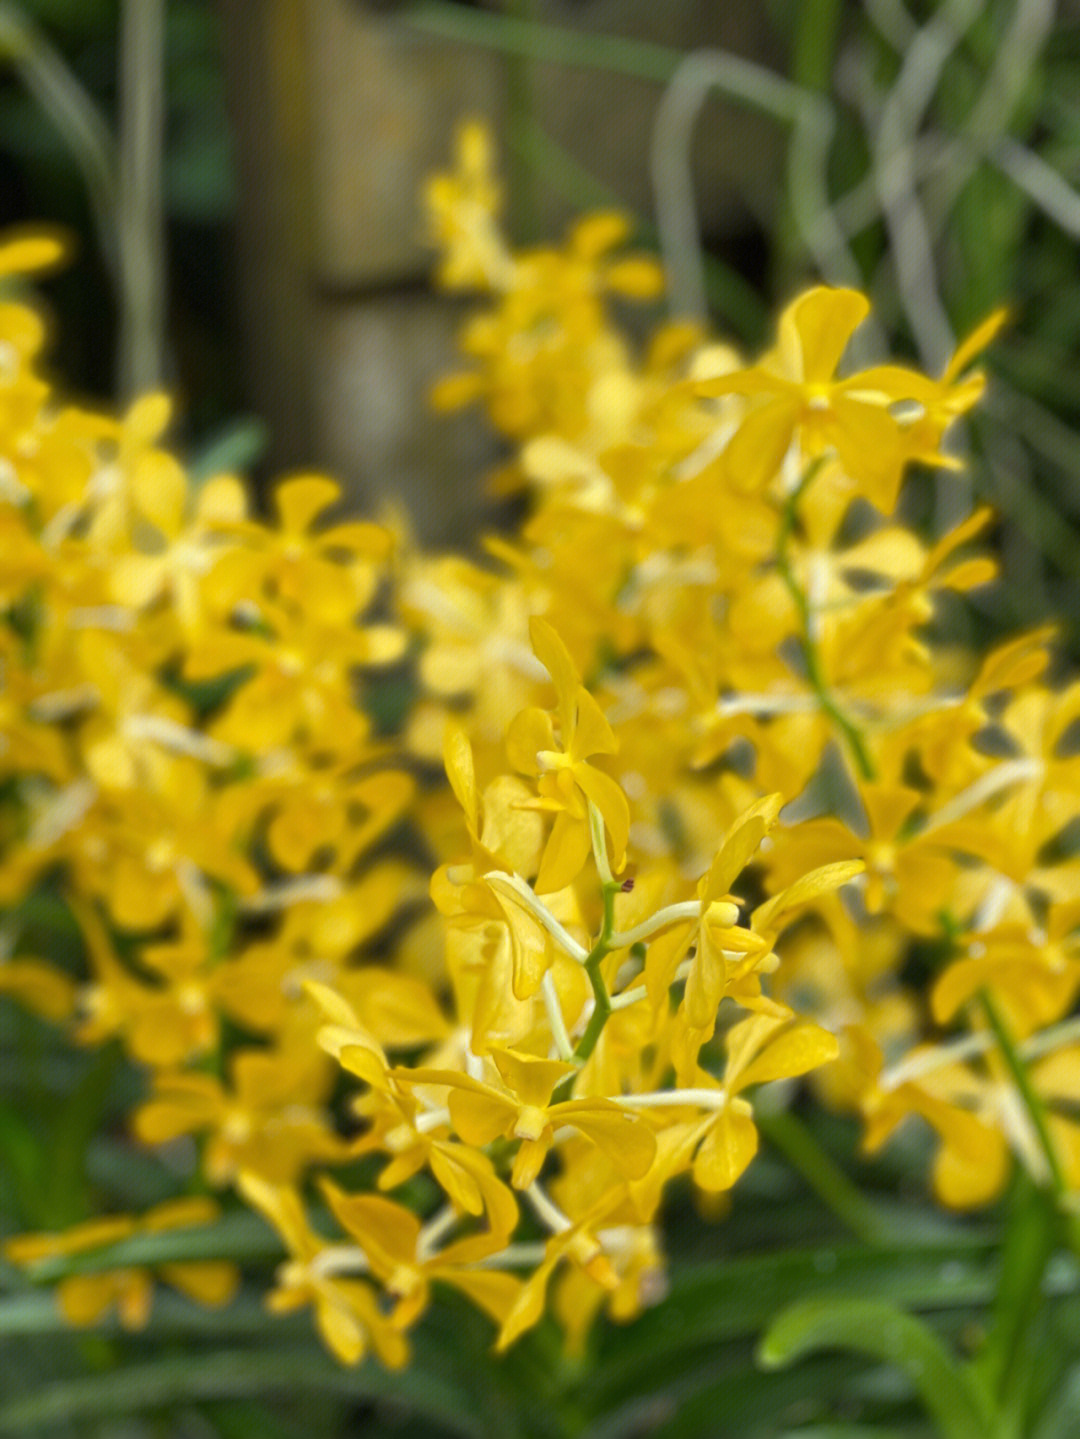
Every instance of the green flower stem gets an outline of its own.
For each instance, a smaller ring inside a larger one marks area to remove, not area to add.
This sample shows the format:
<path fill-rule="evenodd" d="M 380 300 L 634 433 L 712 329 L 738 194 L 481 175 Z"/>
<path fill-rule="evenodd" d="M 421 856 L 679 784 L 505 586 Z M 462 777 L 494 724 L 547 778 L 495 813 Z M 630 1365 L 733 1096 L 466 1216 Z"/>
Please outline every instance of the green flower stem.
<path fill-rule="evenodd" d="M 81 174 L 92 210 L 100 247 L 116 286 L 120 325 L 119 362 L 121 396 L 126 398 L 160 384 L 165 344 L 164 214 L 162 153 L 164 117 L 162 75 L 165 38 L 165 0 L 127 0 L 121 10 L 121 111 L 119 140 L 113 135 L 105 118 L 85 88 L 20 5 L 0 2 L 0 61 L 7 61 L 63 140 Z"/>
<path fill-rule="evenodd" d="M 585 1030 L 574 1049 L 571 1057 L 577 1068 L 562 1079 L 553 1092 L 552 1102 L 558 1102 L 570 1097 L 577 1071 L 591 1055 L 613 1009 L 611 997 L 601 971 L 602 962 L 612 949 L 612 937 L 614 933 L 614 901 L 621 888 L 620 881 L 609 879 L 602 883 L 603 916 L 599 935 L 585 959 L 583 966 L 593 989 L 594 1007 Z M 602 867 L 606 867 L 606 854 L 604 860 Z"/>
<path fill-rule="evenodd" d="M 559 999 L 550 970 L 544 976 L 541 986 L 541 992 L 558 1056 L 563 1060 L 572 1059 L 573 1048 L 566 1029 Z"/>
<path fill-rule="evenodd" d="M 565 929 L 551 913 L 527 883 L 519 876 L 501 871 L 489 871 L 482 877 L 495 889 L 503 888 L 512 892 L 523 904 L 566 954 L 584 966 L 589 954 Z"/>
<path fill-rule="evenodd" d="M 843 16 L 841 0 L 813 0 L 794 8 L 790 32 L 789 76 L 802 92 L 817 95 L 825 105 L 829 101 Z M 771 278 L 779 293 L 784 293 L 801 279 L 806 260 L 805 217 L 820 210 L 807 186 L 807 176 L 802 166 L 795 163 L 795 153 L 790 153 L 782 202 L 773 231 Z M 804 152 L 815 137 L 804 128 L 799 137 Z M 800 216 L 800 200 L 805 214 Z"/>
<path fill-rule="evenodd" d="M 506 83 L 509 185 L 510 207 L 514 231 L 518 245 L 536 243 L 538 228 L 537 171 L 525 154 L 521 136 L 528 131 L 532 117 L 531 62 L 527 55 L 517 51 L 506 57 Z M 510 19 L 527 24 L 532 20 L 532 0 L 502 0 L 505 12 Z"/>
<path fill-rule="evenodd" d="M 631 929 L 611 937 L 611 948 L 629 948 L 642 941 L 650 938 L 669 925 L 700 919 L 702 907 L 700 900 L 674 903 L 657 912 Z"/>
<path fill-rule="evenodd" d="M 776 562 L 780 575 L 794 602 L 799 616 L 801 633 L 797 638 L 805 665 L 807 678 L 822 710 L 832 721 L 846 742 L 859 776 L 869 782 L 876 778 L 876 770 L 861 732 L 839 706 L 829 689 L 817 649 L 811 637 L 812 617 L 808 599 L 795 577 L 790 560 L 790 541 L 797 519 L 799 502 L 824 463 L 820 457 L 811 462 L 797 485 L 788 496 L 783 509 L 776 543 Z"/>
<path fill-rule="evenodd" d="M 582 1065 L 591 1055 L 612 1011 L 611 998 L 601 972 L 602 961 L 611 950 L 611 937 L 614 931 L 614 897 L 621 887 L 616 880 L 603 884 L 604 916 L 600 934 L 585 962 L 585 970 L 593 990 L 594 998 L 594 1009 L 586 1028 L 574 1051 L 574 1060 Z"/>
<path fill-rule="evenodd" d="M 984 988 L 979 995 L 979 1001 L 997 1041 L 998 1047 L 1020 1096 L 1046 1162 L 1049 1187 L 1060 1205 L 1068 1199 L 1069 1187 L 1051 1136 L 1046 1109 L 1031 1080 L 1029 1072 L 996 1002 L 990 992 Z"/>
<path fill-rule="evenodd" d="M 612 1011 L 611 998 L 601 971 L 602 962 L 614 947 L 615 922 L 614 907 L 615 896 L 621 889 L 620 882 L 613 877 L 608 853 L 604 819 L 591 799 L 588 804 L 590 834 L 594 858 L 601 885 L 603 911 L 600 933 L 583 963 L 594 994 L 594 1008 L 585 1031 L 575 1048 L 573 1057 L 576 1063 L 583 1064 L 591 1055 Z"/>
<path fill-rule="evenodd" d="M 778 1149 L 818 1196 L 853 1234 L 867 1244 L 876 1245 L 890 1237 L 888 1228 L 863 1194 L 819 1144 L 808 1127 L 789 1111 L 769 1113 L 757 1110 L 754 1117 L 756 1125 L 764 1137 Z"/>

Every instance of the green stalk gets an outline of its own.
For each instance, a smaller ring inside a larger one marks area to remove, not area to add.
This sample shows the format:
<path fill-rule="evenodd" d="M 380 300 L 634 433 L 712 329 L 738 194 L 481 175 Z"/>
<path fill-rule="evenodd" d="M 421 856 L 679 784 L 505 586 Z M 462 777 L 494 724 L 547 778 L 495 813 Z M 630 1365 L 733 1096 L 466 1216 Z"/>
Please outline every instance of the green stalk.
<path fill-rule="evenodd" d="M 1069 1196 L 1069 1186 L 1050 1133 L 1047 1111 L 1031 1080 L 1030 1074 L 993 996 L 985 987 L 979 994 L 979 1001 L 997 1041 L 1000 1052 L 1019 1093 L 1046 1163 L 1050 1189 L 1060 1206 Z"/>
<path fill-rule="evenodd" d="M 842 12 L 841 0 L 805 0 L 798 8 L 792 55 L 792 78 L 800 86 L 823 93 L 830 93 Z"/>
<path fill-rule="evenodd" d="M 620 883 L 612 881 L 603 885 L 603 921 L 600 934 L 587 959 L 584 966 L 592 987 L 594 996 L 594 1009 L 587 1026 L 574 1051 L 574 1059 L 582 1065 L 591 1055 L 612 1011 L 610 996 L 601 972 L 602 961 L 610 951 L 610 940 L 614 930 L 614 895 L 620 891 Z"/>
<path fill-rule="evenodd" d="M 773 1113 L 755 1111 L 755 1122 L 762 1135 L 777 1148 L 830 1210 L 859 1239 L 870 1245 L 878 1244 L 888 1237 L 887 1229 L 868 1200 L 820 1145 L 809 1128 L 790 1112 L 780 1111 Z"/>
<path fill-rule="evenodd" d="M 593 1053 L 600 1036 L 612 1012 L 611 997 L 601 971 L 602 962 L 611 950 L 611 938 L 615 931 L 614 901 L 621 888 L 618 880 L 605 880 L 602 884 L 603 916 L 599 934 L 583 965 L 593 990 L 594 1008 L 585 1030 L 574 1049 L 572 1058 L 576 1068 L 562 1079 L 553 1091 L 552 1102 L 560 1102 L 571 1097 L 573 1086 L 579 1069 Z"/>
<path fill-rule="evenodd" d="M 795 85 L 828 99 L 832 92 L 832 80 L 842 17 L 840 0 L 801 0 L 794 13 L 794 29 L 790 60 L 790 78 Z M 798 208 L 794 188 L 801 178 L 799 167 L 789 164 L 785 190 L 773 235 L 775 249 L 771 269 L 774 293 L 786 294 L 805 273 L 807 261 L 806 247 L 796 219 Z"/>

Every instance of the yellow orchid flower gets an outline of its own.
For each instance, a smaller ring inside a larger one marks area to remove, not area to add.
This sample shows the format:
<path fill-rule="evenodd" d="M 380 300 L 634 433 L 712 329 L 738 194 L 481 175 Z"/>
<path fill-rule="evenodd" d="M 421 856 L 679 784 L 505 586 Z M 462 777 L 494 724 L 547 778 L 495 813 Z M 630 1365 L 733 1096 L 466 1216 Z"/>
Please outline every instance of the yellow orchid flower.
<path fill-rule="evenodd" d="M 394 1188 L 427 1166 L 458 1212 L 478 1217 L 486 1215 L 490 1231 L 508 1239 L 518 1221 L 517 1205 L 511 1193 L 497 1176 L 488 1155 L 446 1141 L 450 1118 L 439 1102 L 423 1103 L 417 1091 L 402 1081 L 406 1071 L 392 1069 L 383 1048 L 342 993 L 322 984 L 310 983 L 305 987 L 331 1022 L 318 1031 L 317 1042 L 347 1070 L 368 1085 L 369 1093 L 353 1102 L 354 1111 L 368 1121 L 368 1130 L 350 1146 L 349 1154 L 387 1153 L 391 1159 L 378 1178 L 380 1189 Z"/>
<path fill-rule="evenodd" d="M 548 622 L 536 616 L 529 622 L 533 650 L 550 675 L 557 694 L 558 736 L 550 713 L 532 706 L 515 717 L 507 731 L 507 754 L 517 771 L 536 777 L 539 796 L 531 807 L 553 811 L 556 817 L 547 841 L 536 882 L 537 892 L 546 893 L 566 888 L 582 869 L 590 849 L 589 804 L 596 806 L 612 840 L 612 866 L 617 871 L 623 866 L 630 825 L 629 805 L 621 788 L 609 775 L 588 762 L 591 755 L 616 753 L 616 739 L 598 704 L 582 684 L 564 644 Z"/>
<path fill-rule="evenodd" d="M 514 1303 L 503 1320 L 496 1344 L 496 1351 L 501 1353 L 512 1345 L 520 1335 L 539 1322 L 543 1314 L 548 1284 L 557 1268 L 565 1262 L 583 1271 L 591 1281 L 612 1293 L 619 1288 L 619 1278 L 596 1232 L 602 1222 L 619 1202 L 618 1196 L 609 1194 L 592 1203 L 584 1213 L 572 1221 L 559 1213 L 551 1222 L 558 1225 L 544 1247 L 544 1257 L 521 1288 Z"/>
<path fill-rule="evenodd" d="M 150 1098 L 134 1112 L 133 1131 L 146 1144 L 163 1144 L 184 1134 L 208 1134 L 203 1167 L 210 1182 L 219 1186 L 233 1181 L 242 1169 L 264 1177 L 269 1183 L 286 1184 L 313 1161 L 338 1162 L 348 1155 L 348 1145 L 331 1130 L 330 1119 L 323 1106 L 328 1081 L 319 1056 L 292 1050 L 247 1050 L 234 1051 L 230 1059 L 228 1084 L 205 1072 L 158 1073 Z"/>
<path fill-rule="evenodd" d="M 560 1125 L 574 1129 L 601 1148 L 628 1178 L 641 1178 L 651 1163 L 656 1149 L 652 1131 L 609 1100 L 585 1098 L 551 1103 L 553 1090 L 575 1067 L 567 1062 L 543 1059 L 506 1050 L 490 1053 L 502 1082 L 502 1087 L 451 1071 L 422 1068 L 399 1072 L 400 1082 L 410 1085 L 442 1085 L 448 1087 L 447 1104 L 456 1133 L 468 1144 L 481 1147 L 500 1137 L 520 1141 L 510 1181 L 516 1189 L 527 1189 L 539 1174 Z"/>
<path fill-rule="evenodd" d="M 379 579 L 380 566 L 389 557 L 393 541 L 388 529 L 373 523 L 354 521 L 340 523 L 313 533 L 316 518 L 341 498 L 341 485 L 321 475 L 295 475 L 278 485 L 273 495 L 278 522 L 276 529 L 241 518 L 221 516 L 212 527 L 217 533 L 236 542 L 225 547 L 207 575 L 205 589 L 208 602 L 224 614 L 239 602 L 270 603 L 294 613 L 304 613 L 322 627 L 346 626 L 370 603 Z"/>
<path fill-rule="evenodd" d="M 748 1087 L 778 1079 L 798 1077 L 838 1057 L 839 1047 L 834 1034 L 809 1021 L 753 1013 L 733 1027 L 726 1036 L 727 1063 L 722 1084 L 710 1079 L 705 1090 L 717 1087 L 726 1103 L 695 1127 L 702 1140 L 695 1153 L 692 1170 L 694 1181 L 701 1189 L 712 1192 L 730 1189 L 757 1153 L 758 1139 L 750 1105 L 741 1095 Z"/>
<path fill-rule="evenodd" d="M 819 286 L 796 298 L 781 315 L 777 348 L 757 366 L 696 383 L 697 394 L 712 397 L 735 394 L 762 399 L 740 424 L 725 453 L 727 470 L 737 487 L 759 492 L 774 482 L 792 442 L 797 440 L 807 460 L 834 451 L 849 475 L 882 513 L 892 513 L 904 466 L 913 458 L 932 462 L 937 458 L 942 426 L 908 432 L 891 410 L 899 401 L 913 402 L 927 410 L 941 407 L 949 386 L 897 365 L 876 366 L 839 380 L 834 374 L 855 329 L 869 314 L 869 301 L 857 291 Z"/>
<path fill-rule="evenodd" d="M 458 127 L 455 137 L 455 170 L 430 177 L 426 184 L 423 195 L 432 245 L 443 252 L 437 273 L 438 282 L 449 289 L 499 289 L 513 281 L 513 260 L 496 223 L 502 202 L 502 188 L 494 175 L 492 138 L 486 123 L 471 119 Z"/>
<path fill-rule="evenodd" d="M 381 1313 L 375 1288 L 365 1281 L 335 1272 L 333 1265 L 334 1249 L 311 1230 L 301 1201 L 295 1190 L 271 1184 L 256 1174 L 242 1170 L 236 1183 L 243 1196 L 279 1232 L 289 1251 L 289 1259 L 278 1268 L 276 1288 L 267 1296 L 267 1306 L 273 1313 L 287 1313 L 308 1304 L 315 1309 L 316 1328 L 327 1347 L 343 1364 L 356 1365 L 371 1348 L 387 1369 L 401 1369 L 408 1363 L 409 1347 L 404 1335 Z"/>
<path fill-rule="evenodd" d="M 380 1280 L 394 1305 L 390 1318 L 396 1328 L 408 1328 L 423 1312 L 429 1303 L 431 1282 L 437 1280 L 461 1291 L 500 1324 L 516 1300 L 522 1284 L 516 1277 L 495 1268 L 479 1267 L 480 1262 L 495 1257 L 505 1244 L 500 1234 L 476 1234 L 452 1242 L 436 1252 L 426 1252 L 422 1221 L 405 1207 L 378 1196 L 346 1194 L 325 1178 L 320 1185 L 336 1218 L 367 1256 L 372 1274 Z"/>
<path fill-rule="evenodd" d="M 697 886 L 698 915 L 686 922 L 673 924 L 649 943 L 645 966 L 646 987 L 654 1007 L 664 1003 L 678 967 L 691 948 L 695 950 L 687 975 L 682 1008 L 689 1026 L 702 1033 L 704 1043 L 712 1034 L 719 1006 L 732 980 L 772 967 L 769 943 L 738 924 L 739 904 L 730 893 L 733 884 L 754 857 L 763 839 L 774 825 L 783 802 L 781 795 L 770 795 L 752 805 L 730 829 L 713 862 Z"/>

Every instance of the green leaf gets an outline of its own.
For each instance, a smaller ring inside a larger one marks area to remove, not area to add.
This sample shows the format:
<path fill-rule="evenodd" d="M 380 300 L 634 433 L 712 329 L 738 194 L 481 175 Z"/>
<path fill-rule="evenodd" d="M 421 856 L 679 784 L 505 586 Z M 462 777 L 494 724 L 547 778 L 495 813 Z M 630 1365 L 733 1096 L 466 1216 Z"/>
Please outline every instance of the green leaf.
<path fill-rule="evenodd" d="M 95 1133 L 104 1128 L 106 1116 L 114 1106 L 115 1082 L 121 1066 L 121 1055 L 116 1045 L 107 1045 L 97 1050 L 89 1063 L 77 1089 L 56 1108 L 48 1136 L 49 1160 L 48 1181 L 43 1212 L 38 1222 L 48 1227 L 62 1227 L 78 1221 L 86 1211 L 89 1199 L 85 1168 L 85 1151 Z"/>
<path fill-rule="evenodd" d="M 1080 1431 L 1080 1367 L 1074 1367 L 1065 1382 L 1055 1394 L 1052 1402 L 1048 1405 L 1032 1433 L 1032 1439 L 1073 1439 Z"/>
<path fill-rule="evenodd" d="M 281 1244 L 265 1222 L 253 1213 L 238 1211 L 223 1216 L 212 1224 L 159 1232 L 139 1233 L 115 1243 L 81 1253 L 47 1258 L 25 1267 L 29 1277 L 36 1283 L 50 1283 L 74 1273 L 99 1272 L 131 1266 L 148 1266 L 206 1260 L 232 1260 L 239 1263 L 280 1259 L 282 1252 Z"/>
<path fill-rule="evenodd" d="M 212 1399 L 259 1397 L 300 1392 L 345 1394 L 353 1399 L 377 1400 L 402 1413 L 421 1416 L 451 1432 L 481 1439 L 489 1432 L 484 1419 L 459 1388 L 440 1374 L 413 1365 L 405 1375 L 389 1374 L 370 1361 L 351 1371 L 311 1348 L 260 1348 L 219 1350 L 157 1357 L 104 1372 L 67 1379 L 39 1387 L 34 1393 L 0 1405 L 0 1434 L 23 1434 L 37 1426 L 60 1423 L 70 1426 L 83 1425 L 105 1418 L 151 1411 L 173 1404 Z"/>
<path fill-rule="evenodd" d="M 52 1293 L 33 1293 L 24 1293 L 0 1300 L 0 1339 L 18 1335 L 54 1333 L 70 1329 L 59 1313 Z"/>
<path fill-rule="evenodd" d="M 798 1301 L 776 1318 L 758 1348 L 759 1361 L 768 1368 L 780 1367 L 816 1350 L 839 1348 L 891 1363 L 907 1376 L 946 1439 L 982 1439 L 999 1431 L 989 1398 L 950 1354 L 929 1326 L 886 1301 L 825 1298 Z"/>
<path fill-rule="evenodd" d="M 0 1162 L 10 1182 L 17 1205 L 24 1216 L 36 1214 L 40 1208 L 47 1175 L 47 1164 L 45 1152 L 29 1123 L 16 1109 L 0 1101 Z"/>
<path fill-rule="evenodd" d="M 213 1433 L 221 1439 L 311 1439 L 312 1433 L 334 1435 L 344 1431 L 344 1424 L 339 1414 L 334 1420 L 330 1416 L 330 1410 L 344 1408 L 339 1396 L 325 1397 L 313 1414 L 309 1403 L 305 1416 L 288 1417 L 273 1411 L 268 1405 L 245 1399 L 208 1402 L 201 1407 L 213 1426 Z M 395 1439 L 405 1439 L 398 1430 Z"/>
<path fill-rule="evenodd" d="M 1001 1248 L 1000 1271 L 988 1340 L 975 1365 L 988 1391 L 996 1395 L 1003 1408 L 1009 1410 L 1022 1406 L 1033 1366 L 1033 1324 L 1043 1304 L 1044 1278 L 1063 1228 L 1053 1198 L 1037 1187 L 1023 1174 L 1014 1183 L 1008 1222 Z"/>
<path fill-rule="evenodd" d="M 827 1245 L 763 1256 L 739 1256 L 722 1262 L 700 1263 L 674 1274 L 668 1298 L 636 1320 L 631 1328 L 602 1335 L 595 1369 L 583 1382 L 582 1396 L 594 1412 L 602 1411 L 620 1395 L 644 1392 L 663 1384 L 665 1377 L 684 1356 L 713 1350 L 734 1340 L 756 1338 L 794 1294 L 805 1298 L 881 1299 L 905 1307 L 962 1308 L 989 1303 L 994 1294 L 993 1243 L 990 1237 L 966 1235 L 947 1245 L 899 1245 L 870 1250 L 863 1245 Z"/>
<path fill-rule="evenodd" d="M 218 1342 L 270 1335 L 279 1341 L 290 1340 L 303 1341 L 311 1338 L 312 1326 L 309 1314 L 271 1318 L 259 1297 L 248 1292 L 222 1308 L 207 1308 L 163 1287 L 155 1293 L 148 1337 L 153 1340 L 178 1338 L 189 1340 L 200 1337 Z M 60 1312 L 53 1290 L 20 1292 L 0 1299 L 0 1340 L 20 1337 L 77 1333 Z M 96 1336 L 115 1338 L 124 1332 L 114 1314 L 95 1325 L 91 1332 Z"/>
<path fill-rule="evenodd" d="M 246 472 L 261 458 L 267 447 L 269 438 L 266 425 L 256 417 L 241 417 L 226 425 L 205 439 L 199 449 L 188 461 L 188 473 L 195 484 L 224 472 Z"/>
<path fill-rule="evenodd" d="M 957 238 L 956 258 L 963 260 L 953 264 L 950 313 L 958 332 L 965 334 L 997 305 L 1010 298 L 1014 290 L 1016 268 L 1022 261 L 1022 242 L 1024 227 L 1030 218 L 1030 203 L 1014 184 L 988 165 L 983 163 L 973 174 L 959 197 L 952 220 L 952 232 Z"/>

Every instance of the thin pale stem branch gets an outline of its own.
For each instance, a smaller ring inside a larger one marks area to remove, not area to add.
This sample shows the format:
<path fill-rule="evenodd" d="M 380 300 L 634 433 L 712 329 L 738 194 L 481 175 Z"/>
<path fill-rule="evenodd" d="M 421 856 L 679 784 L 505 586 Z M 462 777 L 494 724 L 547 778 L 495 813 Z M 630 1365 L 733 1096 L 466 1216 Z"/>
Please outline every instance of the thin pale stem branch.
<path fill-rule="evenodd" d="M 579 963 L 584 964 L 588 958 L 588 951 L 573 938 L 542 902 L 528 884 L 519 876 L 500 871 L 490 871 L 484 875 L 485 881 L 497 890 L 501 888 L 513 893 L 567 954 Z"/>
<path fill-rule="evenodd" d="M 557 1057 L 565 1061 L 573 1058 L 573 1046 L 566 1028 L 560 1002 L 550 970 L 544 976 L 541 987 L 541 991 L 555 1047 Z"/>
<path fill-rule="evenodd" d="M 572 1228 L 572 1222 L 567 1216 L 540 1186 L 539 1181 L 535 1181 L 524 1191 L 537 1216 L 547 1229 L 555 1235 Z"/>
<path fill-rule="evenodd" d="M 125 0 L 122 9 L 121 52 L 121 94 L 118 223 L 124 260 L 121 272 L 122 299 L 118 389 L 125 400 L 161 384 L 164 361 L 166 298 L 164 258 L 165 238 L 163 191 L 165 0 Z"/>
<path fill-rule="evenodd" d="M 120 244 L 115 225 L 118 201 L 118 163 L 114 139 L 102 114 L 56 50 L 17 5 L 5 4 L 0 5 L 0 57 L 9 61 L 27 89 L 64 140 L 82 176 L 93 212 L 100 246 L 107 264 L 116 272 L 120 263 Z"/>
<path fill-rule="evenodd" d="M 648 918 L 629 930 L 621 932 L 614 932 L 610 938 L 611 949 L 627 948 L 636 943 L 647 939 L 669 925 L 697 919 L 701 916 L 701 903 L 697 900 L 674 903 L 658 911 Z"/>

